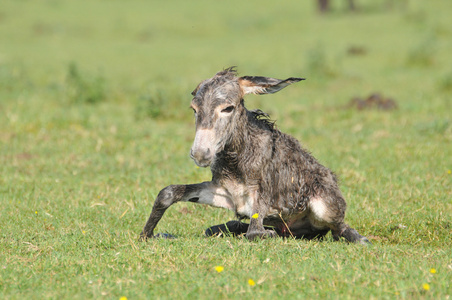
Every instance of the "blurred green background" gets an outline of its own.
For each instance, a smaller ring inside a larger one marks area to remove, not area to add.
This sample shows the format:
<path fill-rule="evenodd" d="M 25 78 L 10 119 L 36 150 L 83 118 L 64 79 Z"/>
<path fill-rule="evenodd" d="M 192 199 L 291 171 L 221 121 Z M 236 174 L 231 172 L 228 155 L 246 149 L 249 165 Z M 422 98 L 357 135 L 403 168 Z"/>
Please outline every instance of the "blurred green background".
<path fill-rule="evenodd" d="M 74 63 L 86 73 L 103 77 L 113 91 L 129 88 L 139 89 L 152 82 L 171 84 L 186 82 L 194 84 L 222 68 L 237 65 L 243 74 L 260 74 L 277 77 L 292 76 L 306 76 L 310 81 L 304 89 L 309 90 L 319 84 L 327 84 L 330 91 L 346 89 L 355 93 L 384 90 L 392 91 L 411 82 L 416 88 L 413 97 L 420 97 L 417 92 L 432 91 L 450 75 L 450 22 L 448 17 L 450 5 L 447 1 L 434 1 L 427 5 L 420 1 L 396 1 L 392 8 L 388 8 L 389 1 L 357 1 L 358 11 L 354 13 L 346 10 L 345 1 L 333 1 L 333 11 L 323 15 L 316 12 L 316 1 L 262 1 L 258 3 L 238 1 L 219 2 L 203 1 L 188 2 L 180 1 L 132 1 L 126 4 L 121 1 L 3 1 L 1 19 L 1 46 L 2 80 L 9 75 L 14 79 L 27 79 L 36 85 L 60 87 L 64 86 L 69 64 Z"/>
<path fill-rule="evenodd" d="M 451 261 L 452 77 L 452 1 L 439 0 L 426 1 L 356 0 L 356 11 L 348 10 L 347 1 L 333 0 L 330 12 L 319 13 L 316 1 L 66 1 L 1 0 L 0 9 L 0 293 L 7 298 L 146 298 L 224 298 L 243 297 L 270 298 L 445 298 L 450 297 Z M 253 243 L 240 239 L 207 239 L 202 236 L 204 228 L 235 218 L 231 212 L 192 204 L 178 204 L 168 210 L 156 230 L 178 235 L 178 240 L 137 243 L 138 235 L 148 216 L 157 193 L 168 184 L 201 182 L 211 179 L 209 170 L 196 168 L 188 156 L 194 133 L 190 91 L 202 80 L 227 67 L 236 65 L 240 75 L 259 75 L 279 78 L 304 77 L 308 79 L 271 96 L 247 96 L 246 107 L 268 112 L 282 131 L 292 134 L 322 162 L 340 175 L 342 191 L 348 202 L 347 222 L 375 244 L 368 248 L 333 242 L 330 235 L 325 241 L 266 240 Z M 365 100 L 375 92 L 395 102 L 397 109 L 383 110 Z M 225 271 L 218 275 L 215 269 L 219 264 Z M 247 279 L 253 279 L 257 286 L 250 286 Z"/>

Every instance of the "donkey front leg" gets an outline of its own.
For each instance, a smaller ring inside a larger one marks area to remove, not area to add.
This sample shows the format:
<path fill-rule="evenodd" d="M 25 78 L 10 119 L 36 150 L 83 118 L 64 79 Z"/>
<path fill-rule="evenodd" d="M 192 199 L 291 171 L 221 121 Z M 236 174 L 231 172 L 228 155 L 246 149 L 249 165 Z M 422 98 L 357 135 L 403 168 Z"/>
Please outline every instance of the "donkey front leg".
<path fill-rule="evenodd" d="M 246 238 L 251 241 L 256 239 L 257 238 L 270 238 L 277 237 L 278 235 L 274 230 L 270 229 L 266 229 L 263 225 L 263 216 L 261 217 L 260 213 L 258 213 L 256 218 L 251 218 L 249 226 L 246 234 Z"/>
<path fill-rule="evenodd" d="M 239 236 L 247 233 L 249 226 L 249 224 L 241 222 L 242 221 L 237 220 L 233 220 L 223 224 L 215 225 L 210 227 L 205 231 L 205 235 L 208 237 L 213 236 L 225 236 L 230 235 L 235 236 Z M 271 227 L 268 227 L 264 226 L 264 227 L 267 231 L 271 230 Z"/>
<path fill-rule="evenodd" d="M 230 235 L 234 236 L 238 236 L 247 232 L 249 225 L 250 224 L 243 223 L 240 221 L 236 220 L 232 220 L 224 224 L 217 225 L 209 227 L 205 232 L 205 235 L 209 237 L 212 236 L 220 236 L 232 234 Z"/>
<path fill-rule="evenodd" d="M 156 199 L 150 216 L 140 236 L 141 239 L 152 238 L 154 237 L 154 229 L 166 210 L 173 204 L 180 201 L 186 201 L 211 205 L 218 207 L 231 208 L 232 206 L 229 195 L 226 190 L 217 186 L 211 182 L 202 182 L 204 183 L 185 185 L 173 185 L 166 187 L 160 191 Z"/>
<path fill-rule="evenodd" d="M 253 207 L 253 213 L 250 218 L 250 223 L 246 235 L 246 239 L 253 240 L 257 238 L 265 238 L 274 237 L 278 236 L 276 232 L 270 229 L 266 229 L 263 224 L 264 219 L 268 211 L 268 206 L 264 203 L 263 203 L 262 199 L 259 199 L 258 193 L 256 190 L 251 196 L 255 199 Z"/>

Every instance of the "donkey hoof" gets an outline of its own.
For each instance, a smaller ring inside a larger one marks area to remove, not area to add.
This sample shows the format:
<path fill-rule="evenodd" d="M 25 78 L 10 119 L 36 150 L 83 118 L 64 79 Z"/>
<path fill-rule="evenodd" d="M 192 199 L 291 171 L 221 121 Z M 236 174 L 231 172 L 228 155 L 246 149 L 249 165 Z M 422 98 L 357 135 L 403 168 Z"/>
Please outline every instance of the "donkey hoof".
<path fill-rule="evenodd" d="M 231 220 L 233 221 L 230 221 L 225 224 L 216 225 L 209 228 L 205 231 L 205 235 L 208 237 L 213 236 L 230 236 L 228 235 L 236 236 L 247 232 L 248 226 L 249 225 L 236 220 Z"/>
<path fill-rule="evenodd" d="M 265 230 L 263 231 L 253 231 L 246 233 L 246 238 L 251 241 L 255 240 L 257 238 L 263 239 L 268 238 L 272 238 L 278 236 L 276 232 L 273 230 Z"/>
<path fill-rule="evenodd" d="M 140 235 L 139 240 L 140 241 L 147 241 L 149 239 L 161 238 L 166 239 L 175 239 L 176 237 L 170 234 L 166 233 L 159 233 L 155 235 L 147 235 L 142 232 Z"/>
<path fill-rule="evenodd" d="M 176 237 L 170 234 L 166 233 L 159 233 L 155 235 L 155 238 L 172 239 L 176 239 Z"/>
<path fill-rule="evenodd" d="M 209 237 L 214 236 L 221 236 L 224 234 L 225 234 L 229 233 L 228 226 L 227 228 L 226 224 L 219 224 L 221 225 L 216 225 L 209 228 L 205 230 L 205 236 Z"/>
<path fill-rule="evenodd" d="M 373 244 L 364 236 L 360 238 L 357 242 L 362 245 L 369 246 Z"/>
<path fill-rule="evenodd" d="M 149 235 L 144 232 L 141 232 L 140 235 L 139 240 L 140 242 L 144 242 L 148 240 L 149 239 L 154 238 L 154 236 L 153 235 Z"/>

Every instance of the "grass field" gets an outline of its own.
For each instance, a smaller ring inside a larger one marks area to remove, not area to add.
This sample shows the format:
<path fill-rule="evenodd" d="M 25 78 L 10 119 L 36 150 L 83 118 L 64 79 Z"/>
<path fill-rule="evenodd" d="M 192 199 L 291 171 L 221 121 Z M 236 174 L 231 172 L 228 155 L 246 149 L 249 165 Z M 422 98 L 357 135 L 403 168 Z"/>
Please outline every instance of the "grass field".
<path fill-rule="evenodd" d="M 387 9 L 387 1 L 357 1 L 361 11 L 350 13 L 336 0 L 333 12 L 322 16 L 316 12 L 314 1 L 132 1 L 25 1 L 1 0 L 0 11 L 0 295 L 7 299 L 75 298 L 140 299 L 146 298 L 239 299 L 403 298 L 450 299 L 452 295 L 452 57 L 452 1 L 410 1 Z M 341 177 L 341 188 L 348 203 L 346 221 L 374 243 L 369 248 L 333 241 L 330 234 L 322 241 L 275 239 L 252 242 L 237 238 L 207 238 L 202 235 L 206 227 L 234 219 L 229 211 L 191 204 L 176 204 L 167 211 L 156 231 L 174 234 L 178 239 L 137 242 L 158 191 L 170 184 L 210 181 L 210 171 L 197 168 L 188 155 L 194 135 L 194 120 L 189 106 L 191 90 L 202 80 L 234 64 L 242 75 L 258 75 L 282 78 L 297 76 L 308 78 L 272 96 L 248 96 L 246 106 L 269 112 L 280 130 L 292 134 L 322 162 Z M 352 97 L 366 97 L 375 91 L 395 100 L 399 108 L 392 111 L 346 107 Z"/>

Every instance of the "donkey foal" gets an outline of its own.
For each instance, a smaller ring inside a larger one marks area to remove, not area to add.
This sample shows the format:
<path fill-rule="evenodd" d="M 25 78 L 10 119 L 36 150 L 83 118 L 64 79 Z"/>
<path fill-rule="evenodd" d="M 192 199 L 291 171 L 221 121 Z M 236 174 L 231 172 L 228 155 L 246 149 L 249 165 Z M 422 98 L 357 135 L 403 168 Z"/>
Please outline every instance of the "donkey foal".
<path fill-rule="evenodd" d="M 339 189 L 335 174 L 321 164 L 292 137 L 279 131 L 261 110 L 249 111 L 245 108 L 243 97 L 247 94 L 269 94 L 274 93 L 293 83 L 303 80 L 303 78 L 289 78 L 285 80 L 256 76 L 238 77 L 234 68 L 229 68 L 200 83 L 192 93 L 193 97 L 191 104 L 196 120 L 196 133 L 190 156 L 199 167 L 211 167 L 212 181 L 186 185 L 172 185 L 165 188 L 158 194 L 149 218 L 141 234 L 142 239 L 154 237 L 154 229 L 168 207 L 179 201 L 187 201 L 225 208 L 234 211 L 239 219 L 207 229 L 206 235 L 210 236 L 221 233 L 244 234 L 250 239 L 280 236 L 312 239 L 318 237 L 322 237 L 331 230 L 335 241 L 342 237 L 351 242 L 365 244 L 369 243 L 368 239 L 349 226 L 344 221 L 346 203 Z M 240 222 L 244 218 L 250 218 L 250 224 Z"/>

